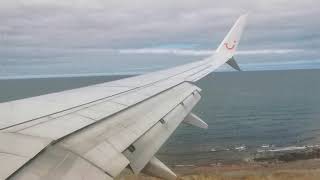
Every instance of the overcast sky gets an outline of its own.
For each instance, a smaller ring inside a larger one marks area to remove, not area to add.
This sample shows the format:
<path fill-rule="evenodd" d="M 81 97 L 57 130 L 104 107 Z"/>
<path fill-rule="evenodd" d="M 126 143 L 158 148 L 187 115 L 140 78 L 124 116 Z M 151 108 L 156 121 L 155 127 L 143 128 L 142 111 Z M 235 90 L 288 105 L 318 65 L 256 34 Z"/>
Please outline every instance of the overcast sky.
<path fill-rule="evenodd" d="M 0 77 L 33 75 L 84 74 L 107 74 L 140 73 L 168 67 L 200 59 L 210 54 L 218 45 L 237 18 L 242 14 L 249 12 L 249 22 L 242 39 L 236 59 L 245 70 L 293 69 L 314 68 L 320 68 L 320 20 L 320 1 L 316 0 L 215 0 L 163 0 L 159 1 L 145 0 L 34 0 L 1 0 L 0 5 Z"/>

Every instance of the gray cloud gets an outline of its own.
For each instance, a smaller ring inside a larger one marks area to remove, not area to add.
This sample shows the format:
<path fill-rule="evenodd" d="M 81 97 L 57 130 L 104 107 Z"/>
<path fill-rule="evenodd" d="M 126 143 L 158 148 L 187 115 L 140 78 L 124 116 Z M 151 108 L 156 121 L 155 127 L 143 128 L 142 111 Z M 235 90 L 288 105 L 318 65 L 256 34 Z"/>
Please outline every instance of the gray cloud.
<path fill-rule="evenodd" d="M 60 0 L 30 0 L 26 1 L 14 0 L 2 0 L 0 4 L 0 65 L 13 60 L 26 64 L 30 61 L 35 61 L 49 64 L 74 62 L 81 57 L 89 57 L 108 59 L 114 58 L 114 52 L 110 52 L 110 49 L 131 49 L 154 48 L 179 44 L 196 44 L 195 51 L 203 49 L 214 49 L 229 29 L 237 17 L 246 12 L 250 13 L 249 25 L 241 43 L 240 50 L 247 51 L 260 51 L 264 49 L 297 49 L 317 51 L 320 47 L 320 23 L 316 19 L 320 14 L 319 8 L 320 2 L 312 0 L 297 1 L 283 0 L 228 0 L 224 1 L 208 0 L 178 0 L 174 1 L 168 0 L 159 1 L 141 0 L 130 0 L 126 1 L 120 0 L 70 0 L 66 1 Z M 318 54 L 313 52 L 311 57 L 306 58 L 314 59 Z M 126 63 L 130 59 L 121 59 Z M 79 63 L 86 61 L 80 58 Z"/>

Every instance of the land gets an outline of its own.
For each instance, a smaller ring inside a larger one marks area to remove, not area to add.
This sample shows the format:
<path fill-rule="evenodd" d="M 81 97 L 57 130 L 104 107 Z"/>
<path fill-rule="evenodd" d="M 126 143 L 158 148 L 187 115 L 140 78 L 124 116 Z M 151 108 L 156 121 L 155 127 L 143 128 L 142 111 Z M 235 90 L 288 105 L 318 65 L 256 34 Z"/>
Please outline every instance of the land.
<path fill-rule="evenodd" d="M 231 164 L 227 164 L 219 163 L 201 166 L 175 166 L 171 167 L 179 176 L 179 180 L 320 180 L 320 158 L 319 160 L 320 151 L 318 148 L 305 151 L 291 152 L 256 158 L 252 159 L 252 161 L 242 162 L 235 162 Z M 126 173 L 117 179 L 121 180 L 157 180 L 157 178 L 150 177 L 146 175 L 133 175 L 129 173 Z"/>
<path fill-rule="evenodd" d="M 264 163 L 251 163 L 227 165 L 219 164 L 221 165 L 216 165 L 196 167 L 174 167 L 173 170 L 179 175 L 178 179 L 185 180 L 320 180 L 320 159 L 312 159 L 310 160 L 300 160 L 292 162 Z M 138 175 L 127 174 L 117 179 L 130 180 L 157 180 L 157 178 L 150 177 L 142 174 Z"/>

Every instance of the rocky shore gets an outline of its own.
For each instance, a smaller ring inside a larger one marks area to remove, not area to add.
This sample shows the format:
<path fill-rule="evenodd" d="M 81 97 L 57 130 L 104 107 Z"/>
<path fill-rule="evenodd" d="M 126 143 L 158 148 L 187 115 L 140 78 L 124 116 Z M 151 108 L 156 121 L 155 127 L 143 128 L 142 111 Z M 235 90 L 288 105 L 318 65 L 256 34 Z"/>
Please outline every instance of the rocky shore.
<path fill-rule="evenodd" d="M 307 147 L 307 146 L 304 148 L 298 149 L 290 151 L 291 150 L 285 151 L 275 151 L 263 154 L 254 158 L 253 157 L 253 161 L 258 162 L 290 162 L 300 160 L 316 159 L 320 158 L 320 148 L 318 147 Z"/>
<path fill-rule="evenodd" d="M 171 168 L 179 175 L 179 179 L 188 180 L 320 180 L 320 147 L 312 147 L 312 148 L 298 149 L 291 151 L 278 151 L 263 154 L 248 160 L 231 163 L 217 163 L 201 166 L 192 166 L 188 165 L 184 166 L 172 166 Z M 130 180 L 145 180 L 158 179 L 144 175 L 133 175 L 129 173 L 125 173 L 117 179 Z"/>

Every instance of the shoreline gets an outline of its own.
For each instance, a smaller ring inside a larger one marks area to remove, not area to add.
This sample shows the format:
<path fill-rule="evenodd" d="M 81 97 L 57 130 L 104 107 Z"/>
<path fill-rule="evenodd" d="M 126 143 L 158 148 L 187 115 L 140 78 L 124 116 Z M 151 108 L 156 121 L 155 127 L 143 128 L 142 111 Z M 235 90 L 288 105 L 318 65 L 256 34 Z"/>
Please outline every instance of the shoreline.
<path fill-rule="evenodd" d="M 180 179 L 188 180 L 191 179 L 203 179 L 226 180 L 234 180 L 239 179 L 254 180 L 284 180 L 301 179 L 316 180 L 320 179 L 320 159 L 309 159 L 307 160 L 300 160 L 288 162 L 251 162 L 239 164 L 224 165 L 216 166 L 206 166 L 191 168 L 174 168 L 173 170 L 179 175 Z"/>
<path fill-rule="evenodd" d="M 178 180 L 320 180 L 320 159 L 310 159 L 308 160 L 301 160 L 289 162 L 281 162 L 273 163 L 251 162 L 235 164 L 221 164 L 217 166 L 202 166 L 192 167 L 188 166 L 180 167 L 173 167 L 172 169 L 178 176 Z M 121 180 L 158 180 L 158 178 L 151 177 L 143 174 L 136 175 L 127 172 L 116 179 Z"/>
<path fill-rule="evenodd" d="M 305 150 L 298 150 L 286 152 L 279 152 L 259 157 L 256 157 L 251 160 L 247 161 L 221 162 L 204 165 L 180 165 L 168 166 L 180 177 L 177 179 L 186 180 L 240 180 L 301 180 L 320 180 L 320 148 L 316 147 L 317 148 L 309 148 Z M 156 180 L 156 178 L 141 174 L 137 175 L 133 175 L 127 171 L 121 175 L 118 179 L 125 180 Z"/>

